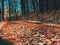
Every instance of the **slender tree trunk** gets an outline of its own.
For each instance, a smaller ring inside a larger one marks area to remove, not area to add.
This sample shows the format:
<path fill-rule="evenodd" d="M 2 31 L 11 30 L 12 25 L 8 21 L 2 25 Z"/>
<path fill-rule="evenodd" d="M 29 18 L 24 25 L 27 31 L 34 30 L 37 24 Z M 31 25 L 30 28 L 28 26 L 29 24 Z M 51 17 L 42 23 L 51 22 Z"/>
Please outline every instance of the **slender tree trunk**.
<path fill-rule="evenodd" d="M 14 5 L 15 9 L 14 8 L 15 12 L 15 20 L 17 20 L 17 3 L 18 2 L 14 1 Z"/>
<path fill-rule="evenodd" d="M 10 17 L 10 0 L 8 0 L 9 8 L 9 19 Z"/>
<path fill-rule="evenodd" d="M 46 4 L 45 2 L 46 10 L 47 13 L 49 9 L 49 4 L 48 0 L 45 0 Z"/>
<path fill-rule="evenodd" d="M 0 22 L 1 20 L 1 5 L 0 7 Z"/>
<path fill-rule="evenodd" d="M 55 3 L 51 0 L 48 0 L 49 8 L 50 11 L 52 11 L 54 7 L 53 3 Z"/>
<path fill-rule="evenodd" d="M 39 0 L 39 12 L 41 12 L 41 0 Z"/>
<path fill-rule="evenodd" d="M 26 15 L 25 10 L 25 0 L 21 0 L 21 5 L 22 15 L 25 16 Z"/>
<path fill-rule="evenodd" d="M 28 0 L 25 0 L 25 7 L 26 17 L 28 20 L 29 16 L 29 11 Z"/>
<path fill-rule="evenodd" d="M 35 14 L 35 0 L 32 0 L 32 3 L 34 12 Z"/>
<path fill-rule="evenodd" d="M 39 5 L 38 7 L 39 3 L 38 5 L 39 1 L 40 0 L 36 0 L 36 12 L 38 15 L 39 11 Z"/>
<path fill-rule="evenodd" d="M 2 20 L 4 20 L 4 0 L 2 0 Z"/>
<path fill-rule="evenodd" d="M 39 20 L 38 16 L 39 18 L 39 0 L 35 0 L 36 6 L 35 12 L 36 16 L 36 19 Z"/>
<path fill-rule="evenodd" d="M 40 12 L 42 12 L 43 14 L 44 10 L 44 0 L 39 0 L 39 8 Z"/>
<path fill-rule="evenodd" d="M 2 0 L 0 0 L 0 22 L 2 19 Z"/>

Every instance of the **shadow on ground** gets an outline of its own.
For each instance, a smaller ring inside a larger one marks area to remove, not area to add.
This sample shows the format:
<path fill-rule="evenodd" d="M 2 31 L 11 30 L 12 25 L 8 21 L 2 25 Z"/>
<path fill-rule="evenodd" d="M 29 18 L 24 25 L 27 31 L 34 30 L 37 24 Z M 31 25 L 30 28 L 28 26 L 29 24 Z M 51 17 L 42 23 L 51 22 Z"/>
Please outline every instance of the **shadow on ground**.
<path fill-rule="evenodd" d="M 0 45 L 13 45 L 13 43 L 12 42 L 5 39 L 2 39 L 2 37 L 0 37 Z"/>

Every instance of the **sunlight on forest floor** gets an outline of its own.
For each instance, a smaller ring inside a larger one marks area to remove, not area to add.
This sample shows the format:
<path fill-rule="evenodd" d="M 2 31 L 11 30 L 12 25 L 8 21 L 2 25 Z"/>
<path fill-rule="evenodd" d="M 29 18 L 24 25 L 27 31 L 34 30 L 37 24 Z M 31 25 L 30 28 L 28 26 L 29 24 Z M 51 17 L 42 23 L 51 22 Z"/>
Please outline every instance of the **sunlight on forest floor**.
<path fill-rule="evenodd" d="M 0 26 L 2 27 L 0 30 L 0 37 L 3 37 L 1 38 L 6 39 L 14 43 L 14 45 L 43 45 L 43 44 L 47 45 L 51 44 L 49 45 L 56 45 L 54 44 L 60 45 L 60 27 L 52 26 L 51 26 L 48 24 L 46 25 L 39 22 L 38 24 L 38 21 L 31 21 L 21 20 L 19 21 L 8 21 L 0 22 Z M 40 24 L 39 25 L 39 23 L 40 23 Z M 51 25 L 52 25 L 52 24 L 51 23 Z M 55 25 L 55 24 L 54 23 L 54 25 Z M 57 24 L 56 23 L 56 25 L 57 25 Z"/>
<path fill-rule="evenodd" d="M 7 23 L 5 22 L 0 22 L 0 30 L 4 25 L 5 24 Z"/>

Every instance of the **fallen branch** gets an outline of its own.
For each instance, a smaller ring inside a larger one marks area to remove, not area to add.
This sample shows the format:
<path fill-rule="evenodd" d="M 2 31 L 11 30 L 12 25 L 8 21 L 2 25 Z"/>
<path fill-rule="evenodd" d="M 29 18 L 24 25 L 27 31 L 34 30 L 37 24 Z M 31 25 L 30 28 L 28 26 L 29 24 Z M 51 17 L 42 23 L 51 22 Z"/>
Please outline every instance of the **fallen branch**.
<path fill-rule="evenodd" d="M 41 23 L 45 25 L 50 26 L 60 27 L 60 24 L 48 23 L 44 23 L 40 21 L 27 21 L 25 22 L 32 23 L 41 24 Z"/>

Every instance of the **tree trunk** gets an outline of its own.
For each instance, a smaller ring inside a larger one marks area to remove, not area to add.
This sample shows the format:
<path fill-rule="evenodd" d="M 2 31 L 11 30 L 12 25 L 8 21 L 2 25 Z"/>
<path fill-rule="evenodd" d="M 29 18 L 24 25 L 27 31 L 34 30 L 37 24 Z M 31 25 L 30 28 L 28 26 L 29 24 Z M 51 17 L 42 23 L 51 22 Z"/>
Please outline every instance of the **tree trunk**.
<path fill-rule="evenodd" d="M 0 22 L 2 19 L 2 0 L 0 0 Z"/>
<path fill-rule="evenodd" d="M 4 20 L 4 0 L 2 0 L 2 20 Z"/>
<path fill-rule="evenodd" d="M 34 12 L 35 14 L 35 0 L 32 0 L 32 3 Z"/>
<path fill-rule="evenodd" d="M 29 11 L 28 0 L 25 0 L 25 7 L 26 17 L 28 20 L 29 16 Z"/>
<path fill-rule="evenodd" d="M 10 0 L 8 0 L 9 8 L 9 16 L 10 18 Z M 9 20 L 9 18 L 7 19 Z"/>
<path fill-rule="evenodd" d="M 25 0 L 21 0 L 21 5 L 22 15 L 25 16 L 26 15 L 25 10 Z"/>
<path fill-rule="evenodd" d="M 40 12 L 44 13 L 42 12 L 44 12 L 44 1 L 43 0 L 39 0 L 39 8 Z"/>
<path fill-rule="evenodd" d="M 17 3 L 18 2 L 14 1 L 14 5 L 15 9 L 14 8 L 15 12 L 15 20 L 17 20 Z"/>

